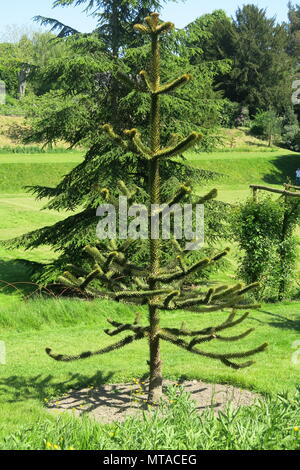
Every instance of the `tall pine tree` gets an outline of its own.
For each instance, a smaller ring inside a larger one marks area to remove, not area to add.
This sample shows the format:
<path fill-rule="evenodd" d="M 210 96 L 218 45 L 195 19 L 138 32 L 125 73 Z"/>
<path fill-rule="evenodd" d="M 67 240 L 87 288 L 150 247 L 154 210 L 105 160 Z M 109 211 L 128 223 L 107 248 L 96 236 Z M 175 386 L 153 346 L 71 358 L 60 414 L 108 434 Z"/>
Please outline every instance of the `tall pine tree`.
<path fill-rule="evenodd" d="M 107 50 L 110 50 L 114 57 L 118 57 L 123 48 L 136 44 L 137 39 L 132 33 L 132 26 L 135 22 L 140 20 L 153 8 L 160 11 L 162 4 L 171 0 L 76 0 L 54 0 L 53 7 L 85 6 L 84 12 L 96 18 L 97 18 L 97 29 L 94 31 L 98 36 L 106 44 Z M 39 16 L 34 18 L 44 26 L 51 26 L 53 32 L 58 32 L 58 37 L 64 37 L 80 33 L 70 25 L 63 24 L 56 19 Z"/>
<path fill-rule="evenodd" d="M 300 54 L 300 7 L 298 4 L 294 5 L 290 2 L 288 4 L 288 17 L 289 21 L 287 25 L 288 32 L 289 36 L 288 53 L 294 57 L 299 58 Z"/>
<path fill-rule="evenodd" d="M 122 53 L 118 59 L 111 53 L 112 45 L 104 43 L 97 32 L 88 36 L 76 34 L 66 40 L 71 50 L 69 59 L 51 61 L 48 66 L 40 70 L 40 79 L 50 91 L 36 99 L 36 106 L 31 107 L 31 130 L 25 142 L 39 141 L 48 144 L 60 138 L 74 145 L 84 145 L 89 147 L 85 160 L 72 171 L 54 188 L 37 186 L 31 189 L 38 198 L 49 198 L 47 209 L 75 211 L 75 214 L 54 225 L 37 230 L 12 241 L 10 245 L 34 248 L 43 245 L 49 245 L 59 252 L 58 260 L 45 268 L 39 280 L 45 283 L 55 280 L 62 267 L 78 258 L 84 263 L 82 249 L 85 245 L 95 243 L 96 209 L 104 200 L 99 187 L 115 187 L 115 182 L 120 179 L 129 184 L 137 184 L 136 175 L 140 189 L 138 201 L 143 202 L 147 197 L 145 192 L 148 182 L 147 167 L 139 167 L 130 149 L 125 153 L 117 149 L 103 135 L 100 125 L 110 121 L 119 134 L 126 128 L 139 126 L 142 134 L 146 132 L 149 115 L 147 99 L 144 94 L 145 86 L 139 75 L 138 61 L 143 57 L 146 62 L 150 60 L 151 49 L 149 41 L 144 44 L 131 33 L 133 47 L 122 46 Z M 166 124 L 162 130 L 162 137 L 166 142 L 169 135 L 174 134 L 173 138 L 184 133 L 201 130 L 204 136 L 201 142 L 202 149 L 209 147 L 212 140 L 211 135 L 222 111 L 223 101 L 213 89 L 213 80 L 216 70 L 209 64 L 190 64 L 190 52 L 183 40 L 184 33 L 179 31 L 172 34 L 169 42 L 162 41 L 163 79 L 180 71 L 183 66 L 195 77 L 195 86 L 172 91 L 162 99 L 162 108 L 166 117 Z M 192 168 L 181 156 L 171 166 L 169 160 L 162 163 L 165 184 L 162 190 L 172 197 L 175 193 L 175 187 L 181 180 L 198 183 L 211 174 Z M 221 233 L 224 204 L 211 201 L 211 209 L 207 218 L 210 231 L 214 237 Z M 143 251 L 137 251 L 135 260 L 144 261 Z"/>
<path fill-rule="evenodd" d="M 264 10 L 252 4 L 247 4 L 237 10 L 235 16 L 231 21 L 223 11 L 217 11 L 210 15 L 204 15 L 190 24 L 188 28 L 191 32 L 192 43 L 203 49 L 204 57 L 208 60 L 230 60 L 232 65 L 229 73 L 221 73 L 218 78 L 220 86 L 224 91 L 227 98 L 249 108 L 252 116 L 259 110 L 268 110 L 271 105 L 281 115 L 291 104 L 291 86 L 293 67 L 293 62 L 287 53 L 289 38 L 286 25 L 277 23 L 275 18 L 269 18 Z"/>

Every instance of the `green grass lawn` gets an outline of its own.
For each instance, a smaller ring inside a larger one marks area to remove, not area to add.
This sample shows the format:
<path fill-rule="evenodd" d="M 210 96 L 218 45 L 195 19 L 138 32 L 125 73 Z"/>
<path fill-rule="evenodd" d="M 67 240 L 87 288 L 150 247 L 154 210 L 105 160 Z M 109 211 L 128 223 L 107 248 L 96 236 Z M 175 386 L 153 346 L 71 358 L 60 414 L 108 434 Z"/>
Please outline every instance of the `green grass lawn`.
<path fill-rule="evenodd" d="M 65 217 L 67 213 L 61 212 L 56 212 L 47 210 L 41 211 L 43 204 L 35 200 L 27 194 L 18 193 L 16 194 L 0 194 L 0 240 L 6 240 L 21 235 L 26 232 L 57 222 Z M 12 302 L 12 296 L 19 296 L 20 291 L 31 289 L 27 282 L 30 281 L 30 268 L 18 260 L 24 259 L 36 262 L 46 263 L 55 258 L 56 254 L 47 246 L 25 252 L 23 248 L 9 250 L 0 245 L 0 308 L 8 303 Z"/>
<path fill-rule="evenodd" d="M 0 365 L 0 399 L 1 413 L 0 436 L 16 430 L 21 423 L 31 425 L 39 418 L 48 416 L 45 406 L 45 401 L 63 394 L 66 390 L 87 385 L 95 386 L 105 382 L 117 383 L 143 377 L 147 372 L 148 344 L 143 340 L 114 353 L 94 357 L 73 363 L 60 363 L 54 361 L 45 354 L 45 347 L 52 347 L 54 351 L 71 354 L 89 350 L 95 350 L 110 343 L 114 340 L 103 333 L 103 328 L 107 328 L 106 317 L 112 317 L 123 322 L 132 321 L 135 309 L 130 306 L 107 301 L 88 302 L 75 300 L 36 300 L 25 303 L 15 303 L 0 314 L 0 339 L 5 342 L 7 351 L 7 365 Z M 300 325 L 299 312 L 300 303 L 288 303 L 280 305 L 264 305 L 260 311 L 253 311 L 245 323 L 235 329 L 234 334 L 255 327 L 256 331 L 239 343 L 219 344 L 219 350 L 233 351 L 255 347 L 266 341 L 270 343 L 268 350 L 256 356 L 256 364 L 249 369 L 234 371 L 213 360 L 195 356 L 172 345 L 162 343 L 162 351 L 165 378 L 192 378 L 217 383 L 230 383 L 245 388 L 271 394 L 287 391 L 292 394 L 300 383 L 299 374 L 300 366 L 292 364 L 293 342 L 300 339 L 299 332 Z M 179 326 L 185 320 L 188 327 L 209 326 L 224 317 L 225 313 L 204 315 L 190 314 L 179 311 L 175 313 L 163 313 L 161 324 Z M 216 346 L 211 343 L 205 350 L 215 351 Z"/>
<path fill-rule="evenodd" d="M 0 193 L 16 194 L 20 192 L 24 193 L 25 186 L 38 185 L 55 186 L 65 174 L 69 172 L 72 168 L 82 160 L 82 152 L 72 152 L 57 154 L 35 154 L 31 155 L 23 154 L 0 154 Z"/>
<path fill-rule="evenodd" d="M 7 350 L 7 364 L 0 367 L 0 437 L 19 429 L 20 425 L 34 426 L 38 419 L 56 420 L 45 410 L 45 401 L 60 395 L 70 388 L 128 380 L 146 375 L 148 353 L 146 341 L 141 341 L 118 352 L 73 363 L 56 363 L 45 354 L 44 349 L 49 346 L 58 352 L 75 353 L 103 346 L 113 341 L 101 331 L 107 326 L 105 319 L 111 317 L 125 321 L 132 320 L 134 311 L 130 306 L 106 301 L 92 302 L 62 299 L 51 299 L 21 300 L 24 293 L 31 291 L 30 280 L 30 268 L 18 260 L 22 258 L 45 263 L 56 256 L 47 246 L 29 252 L 19 249 L 10 251 L 0 247 L 0 340 L 5 341 Z M 240 343 L 221 344 L 221 348 L 251 348 L 266 341 L 270 344 L 268 350 L 256 357 L 257 363 L 249 369 L 234 371 L 214 361 L 189 354 L 169 344 L 162 344 L 165 378 L 187 377 L 212 382 L 230 383 L 246 388 L 273 395 L 283 391 L 293 392 L 300 384 L 299 375 L 300 366 L 292 364 L 293 342 L 300 339 L 300 302 L 291 302 L 274 305 L 264 305 L 260 311 L 253 311 L 243 326 L 243 330 L 253 326 L 257 330 Z M 54 185 L 83 158 L 78 152 L 65 154 L 0 155 L 0 239 L 4 240 L 61 220 L 66 214 L 41 209 L 43 205 L 24 191 L 24 186 L 38 184 Z M 217 172 L 221 175 L 214 181 L 198 187 L 198 192 L 202 193 L 213 187 L 219 188 L 219 199 L 230 202 L 238 202 L 250 195 L 249 184 L 281 185 L 289 177 L 293 177 L 295 170 L 299 165 L 299 155 L 280 149 L 269 149 L 264 146 L 250 146 L 208 154 L 191 154 L 187 157 L 197 167 Z M 215 323 L 223 313 L 203 316 L 179 312 L 163 314 L 163 325 L 180 326 L 183 320 L 190 326 L 208 326 Z M 233 279 L 233 270 L 222 274 L 222 279 Z M 215 345 L 209 344 L 206 350 L 214 350 Z M 240 326 L 236 331 L 242 331 Z"/>
<path fill-rule="evenodd" d="M 36 201 L 34 197 L 25 192 L 25 186 L 36 185 L 43 185 L 55 186 L 65 174 L 69 172 L 74 166 L 82 161 L 82 153 L 75 151 L 73 152 L 31 154 L 0 154 L 0 240 L 4 240 L 19 236 L 25 233 L 59 221 L 66 217 L 67 213 L 63 211 L 59 212 L 42 209 L 46 201 Z M 11 250 L 0 247 L 0 310 L 16 300 L 25 292 L 32 290 L 33 286 L 29 284 L 31 271 L 29 267 L 17 261 L 21 259 L 37 262 L 46 263 L 54 259 L 57 255 L 47 246 L 25 252 L 22 248 Z"/>
<path fill-rule="evenodd" d="M 244 200 L 251 195 L 249 184 L 261 184 L 275 187 L 286 182 L 288 177 L 294 182 L 296 168 L 299 168 L 300 155 L 294 152 L 276 148 L 262 150 L 256 147 L 255 151 L 235 150 L 235 149 L 230 152 L 215 152 L 211 154 L 200 154 L 192 153 L 188 156 L 188 160 L 196 167 L 211 171 L 218 172 L 220 176 L 204 185 L 198 187 L 198 191 L 215 187 L 218 189 L 218 199 L 228 202 L 233 203 Z"/>

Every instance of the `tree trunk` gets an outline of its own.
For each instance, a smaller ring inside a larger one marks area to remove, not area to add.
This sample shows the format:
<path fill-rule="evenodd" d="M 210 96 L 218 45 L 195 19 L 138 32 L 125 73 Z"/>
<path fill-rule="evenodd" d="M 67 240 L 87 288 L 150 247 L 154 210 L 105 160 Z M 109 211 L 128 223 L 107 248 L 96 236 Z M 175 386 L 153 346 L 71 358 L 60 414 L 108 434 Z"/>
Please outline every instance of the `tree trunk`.
<path fill-rule="evenodd" d="M 163 380 L 162 375 L 162 368 L 160 354 L 160 340 L 158 336 L 159 328 L 159 313 L 156 307 L 149 305 L 150 335 L 149 341 L 150 357 L 150 378 L 148 400 L 148 404 L 154 404 L 158 403 L 162 396 L 162 384 Z"/>
<path fill-rule="evenodd" d="M 149 307 L 149 311 L 150 333 L 149 338 L 150 360 L 150 377 L 148 403 L 157 403 L 160 399 L 162 395 L 162 375 L 160 353 L 160 339 L 159 337 L 160 323 L 159 311 L 155 305 L 157 299 L 153 298 L 150 302 Z M 160 148 L 160 96 L 152 93 L 151 100 L 151 149 L 153 153 L 157 152 Z M 149 174 L 150 204 L 160 204 L 160 164 L 158 159 L 153 159 L 150 163 Z M 154 86 L 154 90 L 158 90 L 160 86 L 160 55 L 158 35 L 152 34 L 152 82 Z M 152 239 L 150 226 L 149 232 L 150 242 L 150 275 L 152 278 L 159 274 L 160 266 L 160 239 Z M 156 280 L 151 280 L 148 285 L 151 290 L 156 288 Z"/>
<path fill-rule="evenodd" d="M 28 73 L 29 73 L 28 67 L 25 67 L 25 66 L 20 70 L 18 78 L 19 83 L 18 90 L 19 99 L 22 99 L 25 95 L 26 90 Z"/>
<path fill-rule="evenodd" d="M 289 216 L 287 204 L 287 196 L 285 196 L 284 204 L 285 206 L 284 216 L 282 225 L 281 238 L 281 245 L 279 250 L 280 264 L 281 277 L 279 285 L 278 294 L 278 300 L 281 301 L 283 300 L 286 292 L 286 280 L 284 276 L 285 274 L 285 267 L 286 263 L 285 256 L 285 248 L 283 245 L 286 239 L 289 223 Z"/>
<path fill-rule="evenodd" d="M 270 133 L 268 141 L 268 147 L 271 147 L 272 141 L 272 136 Z"/>

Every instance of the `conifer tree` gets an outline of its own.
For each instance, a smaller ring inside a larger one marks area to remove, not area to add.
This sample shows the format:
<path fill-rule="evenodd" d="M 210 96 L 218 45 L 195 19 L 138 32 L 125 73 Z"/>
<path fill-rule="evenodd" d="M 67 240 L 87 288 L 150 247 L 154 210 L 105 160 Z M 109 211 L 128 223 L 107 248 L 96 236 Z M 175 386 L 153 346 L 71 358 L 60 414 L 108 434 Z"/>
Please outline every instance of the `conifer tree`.
<path fill-rule="evenodd" d="M 297 4 L 295 5 L 290 2 L 288 4 L 288 17 L 289 21 L 287 25 L 289 36 L 288 53 L 294 57 L 299 58 L 300 52 L 300 6 Z"/>
<path fill-rule="evenodd" d="M 99 28 L 91 35 L 76 34 L 63 40 L 71 51 L 68 57 L 53 60 L 36 71 L 35 83 L 39 81 L 42 94 L 36 98 L 30 97 L 28 116 L 28 125 L 25 131 L 24 143 L 41 143 L 48 146 L 58 141 L 68 142 L 72 147 L 78 146 L 87 148 L 85 158 L 54 187 L 37 185 L 28 189 L 40 200 L 46 201 L 45 206 L 48 210 L 68 211 L 66 218 L 54 224 L 37 229 L 5 243 L 9 247 L 30 249 L 48 245 L 59 255 L 54 261 L 38 267 L 32 279 L 43 286 L 54 282 L 67 264 L 76 262 L 82 265 L 86 263 L 82 250 L 85 245 L 96 243 L 96 223 L 94 215 L 96 207 L 104 201 L 99 189 L 106 186 L 113 189 L 117 180 L 121 179 L 140 188 L 137 198 L 140 203 L 145 201 L 148 175 L 146 167 L 139 166 L 130 148 L 125 152 L 106 139 L 101 130 L 101 125 L 107 122 L 112 124 L 116 132 L 122 133 L 125 128 L 138 126 L 142 135 L 146 134 L 149 117 L 149 108 L 144 90 L 146 85 L 139 74 L 139 64 L 142 57 L 148 63 L 151 50 L 149 41 L 144 44 L 141 36 L 129 32 L 124 18 L 131 22 L 152 4 L 150 0 L 126 2 L 119 0 L 118 16 L 123 25 L 124 35 L 119 36 L 120 57 L 116 59 L 112 54 L 113 45 L 108 35 L 103 42 L 105 34 L 101 27 L 112 29 L 112 15 L 104 10 L 99 13 Z M 180 87 L 165 95 L 161 105 L 166 120 L 162 129 L 162 139 L 166 139 L 172 134 L 184 135 L 193 131 L 202 132 L 204 136 L 195 150 L 205 151 L 216 143 L 217 126 L 222 114 L 223 100 L 213 86 L 214 77 L 219 69 L 219 63 L 203 63 L 194 65 L 190 63 L 191 50 L 183 40 L 184 31 L 174 31 L 162 45 L 162 78 L 167 80 L 169 74 L 181 73 L 182 67 L 194 76 L 194 86 Z M 163 177 L 163 191 L 173 197 L 180 180 L 195 185 L 211 177 L 212 173 L 196 167 L 182 156 L 171 162 L 166 159 L 160 164 Z M 205 221 L 209 242 L 224 236 L 225 204 L 215 200 L 210 202 Z M 135 261 L 144 261 L 143 248 L 135 251 Z M 60 4 L 75 5 L 75 1 L 67 1 Z M 100 9 L 101 0 L 93 4 Z M 107 17 L 100 16 L 107 13 Z"/>
<path fill-rule="evenodd" d="M 154 10 L 160 10 L 162 6 L 168 0 L 73 0 L 53 0 L 53 8 L 60 7 L 84 7 L 84 12 L 89 15 L 97 19 L 97 26 L 95 32 L 106 44 L 108 48 L 114 57 L 118 57 L 120 52 L 124 46 L 132 46 L 136 41 L 132 33 L 132 26 L 137 22 L 141 21 L 148 12 Z M 36 15 L 35 20 L 45 26 L 51 26 L 51 30 L 57 32 L 59 37 L 64 37 L 72 35 L 76 35 L 80 32 L 71 26 L 73 25 L 66 25 L 55 19 Z"/>
<path fill-rule="evenodd" d="M 218 11 L 195 20 L 188 27 L 192 34 L 191 38 L 192 42 L 204 50 L 204 58 L 214 60 L 231 60 L 232 64 L 230 72 L 222 73 L 219 78 L 220 88 L 223 89 L 227 98 L 249 108 L 252 117 L 259 110 L 267 110 L 271 106 L 281 115 L 290 105 L 290 86 L 294 65 L 287 53 L 289 39 L 287 24 L 276 24 L 276 18 L 268 18 L 266 10 L 252 4 L 246 4 L 236 10 L 234 19 L 229 19 L 224 12 Z M 197 55 L 193 58 L 197 61 Z"/>
<path fill-rule="evenodd" d="M 178 251 L 173 264 L 163 265 L 161 261 L 162 251 L 162 238 L 153 239 L 149 231 L 148 267 L 144 269 L 130 262 L 128 255 L 132 241 L 128 240 L 121 243 L 116 240 L 111 240 L 111 252 L 102 252 L 96 247 L 87 246 L 85 251 L 95 261 L 92 272 L 86 273 L 79 267 L 73 266 L 71 271 L 65 272 L 61 279 L 65 284 L 89 292 L 94 296 L 148 306 L 148 326 L 141 326 L 141 314 L 137 314 L 134 323 L 123 324 L 108 318 L 113 330 L 104 330 L 111 338 L 126 331 L 130 334 L 117 342 L 93 352 L 89 351 L 73 356 L 53 353 L 51 349 L 45 349 L 48 355 L 58 361 L 72 361 L 110 352 L 144 338 L 149 341 L 149 363 L 150 373 L 148 403 L 157 403 L 161 397 L 163 380 L 160 347 L 161 341 L 165 341 L 201 357 L 213 358 L 228 366 L 238 369 L 250 366 L 253 361 L 236 362 L 236 360 L 245 359 L 265 349 L 266 343 L 252 350 L 225 353 L 209 352 L 198 346 L 213 341 L 238 341 L 253 331 L 249 330 L 235 336 L 223 336 L 222 332 L 243 322 L 249 313 L 237 317 L 237 311 L 246 307 L 241 302 L 244 294 L 258 286 L 254 284 L 244 287 L 240 283 L 231 287 L 223 286 L 206 291 L 188 291 L 186 282 L 192 274 L 214 264 L 227 255 L 228 249 L 211 258 L 206 258 L 191 264 L 178 243 L 174 241 Z M 160 205 L 162 201 L 161 188 L 161 162 L 168 160 L 172 163 L 171 158 L 194 145 L 202 136 L 195 131 L 185 138 L 177 140 L 167 147 L 162 147 L 160 101 L 162 96 L 190 81 L 192 76 L 186 74 L 165 84 L 161 84 L 160 55 L 160 36 L 172 30 L 174 24 L 167 22 L 161 24 L 158 13 L 153 13 L 145 19 L 145 24 L 135 24 L 135 30 L 150 37 L 152 46 L 151 62 L 149 70 L 140 72 L 151 100 L 150 129 L 148 141 L 143 138 L 137 129 L 126 130 L 124 137 L 116 133 L 110 124 L 104 125 L 104 130 L 112 141 L 126 151 L 130 148 L 140 166 L 147 166 L 149 183 L 149 215 L 154 216 L 153 205 Z M 162 328 L 160 324 L 161 312 L 172 311 L 177 309 L 196 312 L 200 314 L 226 309 L 232 310 L 225 321 L 216 326 L 189 331 L 184 324 L 179 328 Z M 180 202 L 191 189 L 182 184 L 173 199 L 166 202 L 170 206 Z M 128 198 L 129 203 L 134 202 L 136 194 L 128 189 L 125 182 L 119 182 L 120 193 Z M 122 275 L 129 276 L 132 282 L 132 289 L 122 286 Z M 201 198 L 197 203 L 203 203 L 217 196 L 214 190 Z M 107 290 L 97 289 L 93 283 L 98 279 L 107 284 Z M 107 200 L 114 204 L 114 198 L 108 189 L 104 189 Z"/>

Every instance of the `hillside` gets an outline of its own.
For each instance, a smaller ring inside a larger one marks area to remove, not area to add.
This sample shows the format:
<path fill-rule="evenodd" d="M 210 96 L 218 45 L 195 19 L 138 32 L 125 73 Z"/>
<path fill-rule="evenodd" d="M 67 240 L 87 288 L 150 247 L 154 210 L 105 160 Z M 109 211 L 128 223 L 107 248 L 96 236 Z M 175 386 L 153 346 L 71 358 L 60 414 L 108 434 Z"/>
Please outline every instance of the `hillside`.
<path fill-rule="evenodd" d="M 31 149 L 39 150 L 38 148 L 42 149 L 42 144 L 38 144 L 30 145 L 25 145 L 21 142 L 20 137 L 20 131 L 26 128 L 25 118 L 21 116 L 12 116 L 0 115 L 0 151 L 7 150 L 11 149 L 13 154 L 17 151 L 19 147 L 22 147 L 22 150 L 28 149 L 29 153 Z M 68 144 L 64 142 L 57 142 L 58 143 L 52 147 L 62 149 L 68 148 Z"/>
<path fill-rule="evenodd" d="M 209 189 L 214 187 L 218 187 L 219 199 L 231 203 L 245 199 L 249 196 L 250 192 L 249 187 L 250 184 L 262 184 L 268 186 L 282 185 L 289 180 L 294 181 L 296 169 L 300 166 L 300 154 L 278 147 L 274 146 L 270 148 L 262 141 L 248 135 L 243 129 L 233 130 L 228 129 L 223 131 L 226 140 L 223 148 L 218 149 L 212 153 L 199 153 L 193 152 L 188 155 L 188 159 L 195 167 L 215 172 L 219 174 L 213 181 L 210 181 L 205 184 L 205 189 Z M 198 191 L 202 188 L 199 186 Z"/>
<path fill-rule="evenodd" d="M 24 125 L 24 119 L 23 117 L 11 116 L 6 116 L 0 115 L 0 148 L 8 146 L 13 147 L 17 146 L 18 142 L 10 136 L 10 129 L 15 126 L 20 126 Z"/>
<path fill-rule="evenodd" d="M 77 151 L 58 153 L 38 153 L 32 154 L 0 153 L 0 240 L 9 239 L 40 227 L 52 224 L 66 217 L 67 213 L 45 210 L 41 211 L 46 201 L 36 201 L 23 187 L 30 185 L 44 185 L 55 186 L 63 175 L 67 173 L 82 160 L 82 153 Z M 279 185 L 285 182 L 288 177 L 292 178 L 296 169 L 299 165 L 300 159 L 298 154 L 275 147 L 270 149 L 262 142 L 249 137 L 242 130 L 224 130 L 229 138 L 224 148 L 212 153 L 192 153 L 186 156 L 191 163 L 197 167 L 217 172 L 220 176 L 216 178 L 198 186 L 197 191 L 201 194 L 212 188 L 217 186 L 220 200 L 233 203 L 245 199 L 250 195 L 249 184 L 260 184 Z M 29 282 L 29 270 L 14 260 L 22 258 L 33 261 L 48 262 L 57 256 L 47 246 L 27 252 L 21 249 L 8 251 L 1 247 L 0 252 L 1 259 L 0 266 L 0 280 L 7 282 Z M 235 248 L 230 256 L 232 267 L 225 275 L 224 279 L 232 279 L 235 263 Z M 11 302 L 11 296 L 4 295 L 12 289 L 5 287 L 0 294 L 0 303 Z M 236 139 L 233 144 L 231 138 Z"/>

